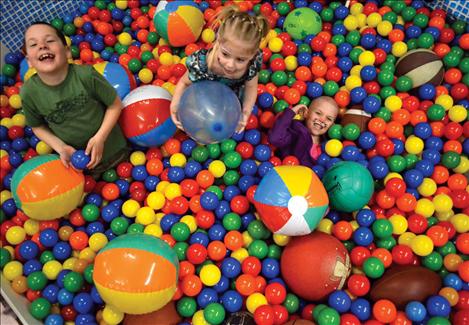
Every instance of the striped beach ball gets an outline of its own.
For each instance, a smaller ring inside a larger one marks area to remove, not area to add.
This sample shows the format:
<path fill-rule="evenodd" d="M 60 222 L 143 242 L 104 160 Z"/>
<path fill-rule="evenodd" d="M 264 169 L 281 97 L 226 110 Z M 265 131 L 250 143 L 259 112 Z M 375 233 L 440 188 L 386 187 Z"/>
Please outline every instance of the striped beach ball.
<path fill-rule="evenodd" d="M 170 115 L 171 94 L 162 87 L 150 85 L 146 85 L 137 88 L 132 91 L 124 98 L 123 103 L 124 107 L 120 117 L 120 125 L 124 134 L 132 143 L 145 147 L 159 146 L 168 140 L 176 131 L 176 127 L 172 121 Z"/>
<path fill-rule="evenodd" d="M 440 85 L 443 80 L 445 71 L 444 70 L 444 66 L 442 61 L 433 51 L 425 49 L 416 49 L 409 52 L 398 60 L 396 63 L 396 69 L 395 74 L 397 77 L 406 76 L 411 79 L 413 88 L 417 88 L 426 83 L 430 83 L 436 86 Z"/>
<path fill-rule="evenodd" d="M 320 180 L 310 168 L 303 166 L 280 166 L 272 169 L 265 175 L 259 184 L 255 192 L 254 199 L 254 204 L 263 222 L 272 232 L 290 236 L 296 236 L 309 234 L 314 230 L 327 211 L 329 202 L 326 190 Z"/>
<path fill-rule="evenodd" d="M 97 71 L 113 86 L 121 100 L 132 90 L 136 87 L 136 82 L 134 76 L 126 68 L 121 65 L 117 63 L 110 62 L 104 61 L 93 65 L 94 69 Z"/>
<path fill-rule="evenodd" d="M 120 236 L 108 243 L 98 254 L 95 259 L 93 273 L 94 283 L 103 301 L 120 311 L 130 314 L 143 314 L 152 312 L 165 306 L 172 298 L 176 291 L 179 268 L 179 262 L 176 254 L 166 242 L 153 236 L 139 233 Z"/>
<path fill-rule="evenodd" d="M 204 17 L 197 4 L 192 1 L 176 1 L 172 2 L 164 1 L 160 1 L 158 4 L 153 21 L 157 33 L 173 46 L 178 47 L 184 46 L 188 44 L 196 42 L 200 35 L 204 24 Z"/>
<path fill-rule="evenodd" d="M 63 164 L 58 156 L 52 154 L 38 156 L 28 160 L 19 166 L 13 175 L 11 183 L 11 189 L 16 206 L 32 219 L 41 220 L 51 220 L 59 218 L 66 215 L 78 206 L 84 193 L 84 175 L 72 168 L 66 168 Z"/>

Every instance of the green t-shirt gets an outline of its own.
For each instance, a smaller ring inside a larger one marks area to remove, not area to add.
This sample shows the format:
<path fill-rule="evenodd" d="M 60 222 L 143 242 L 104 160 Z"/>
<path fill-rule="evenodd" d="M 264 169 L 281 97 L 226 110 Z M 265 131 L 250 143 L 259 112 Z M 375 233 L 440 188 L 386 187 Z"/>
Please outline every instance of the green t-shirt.
<path fill-rule="evenodd" d="M 70 64 L 67 76 L 61 84 L 54 86 L 49 86 L 42 82 L 38 75 L 32 76 L 21 88 L 22 105 L 25 115 L 27 125 L 33 127 L 47 125 L 56 136 L 76 149 L 85 149 L 89 139 L 95 135 L 102 123 L 106 109 L 113 103 L 117 95 L 115 90 L 92 66 Z M 105 143 L 102 162 L 108 162 L 108 159 L 127 146 L 125 138 L 118 124 L 116 124 L 109 135 Z"/>

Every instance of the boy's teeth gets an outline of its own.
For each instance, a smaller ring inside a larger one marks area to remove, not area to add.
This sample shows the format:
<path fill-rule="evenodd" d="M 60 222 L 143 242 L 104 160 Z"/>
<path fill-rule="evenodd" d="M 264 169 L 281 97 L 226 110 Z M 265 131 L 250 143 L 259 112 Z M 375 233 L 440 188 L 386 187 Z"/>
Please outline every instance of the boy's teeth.
<path fill-rule="evenodd" d="M 51 54 L 47 53 L 49 54 L 44 54 L 39 57 L 39 61 L 40 59 L 41 61 L 47 59 L 52 59 L 55 57 L 53 56 L 55 55 Z"/>

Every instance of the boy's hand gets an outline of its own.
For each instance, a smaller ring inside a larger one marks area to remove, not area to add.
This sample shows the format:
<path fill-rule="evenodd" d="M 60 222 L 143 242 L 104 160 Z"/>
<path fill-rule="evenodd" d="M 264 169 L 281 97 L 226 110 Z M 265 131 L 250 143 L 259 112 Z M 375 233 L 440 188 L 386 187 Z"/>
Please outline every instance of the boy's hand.
<path fill-rule="evenodd" d="M 308 109 L 306 105 L 300 104 L 298 105 L 297 105 L 291 108 L 294 113 L 297 114 L 304 115 L 304 114 L 307 110 Z"/>
<path fill-rule="evenodd" d="M 181 123 L 178 118 L 177 113 L 177 109 L 176 109 L 172 107 L 170 109 L 171 114 L 171 118 L 173 122 L 176 126 L 178 128 L 182 130 L 184 130 L 184 129 Z"/>
<path fill-rule="evenodd" d="M 88 169 L 91 169 L 98 165 L 102 158 L 102 156 L 104 148 L 104 143 L 105 141 L 100 137 L 95 135 L 95 136 L 89 139 L 85 152 L 87 155 L 91 155 L 91 159 L 87 166 Z"/>
<path fill-rule="evenodd" d="M 76 149 L 69 145 L 64 144 L 58 153 L 62 162 L 63 163 L 65 167 L 69 168 L 70 167 L 70 163 L 71 157 L 76 150 Z"/>

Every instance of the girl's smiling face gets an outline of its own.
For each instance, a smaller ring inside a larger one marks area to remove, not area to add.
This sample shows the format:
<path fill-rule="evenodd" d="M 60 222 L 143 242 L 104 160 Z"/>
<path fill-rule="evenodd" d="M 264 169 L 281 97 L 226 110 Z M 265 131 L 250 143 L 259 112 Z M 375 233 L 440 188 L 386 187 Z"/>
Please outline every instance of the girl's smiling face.
<path fill-rule="evenodd" d="M 239 79 L 245 74 L 250 63 L 256 52 L 246 46 L 246 44 L 234 37 L 227 37 L 218 43 L 215 49 L 213 64 L 213 69 L 215 73 L 230 79 Z"/>
<path fill-rule="evenodd" d="M 313 136 L 319 136 L 325 134 L 332 125 L 333 125 L 338 113 L 338 108 L 330 103 L 325 101 L 318 101 L 313 103 L 308 110 L 306 117 L 306 125 L 309 130 Z"/>

